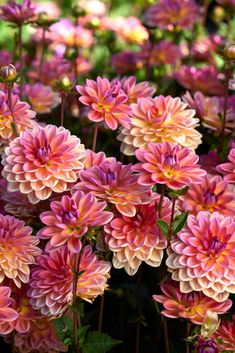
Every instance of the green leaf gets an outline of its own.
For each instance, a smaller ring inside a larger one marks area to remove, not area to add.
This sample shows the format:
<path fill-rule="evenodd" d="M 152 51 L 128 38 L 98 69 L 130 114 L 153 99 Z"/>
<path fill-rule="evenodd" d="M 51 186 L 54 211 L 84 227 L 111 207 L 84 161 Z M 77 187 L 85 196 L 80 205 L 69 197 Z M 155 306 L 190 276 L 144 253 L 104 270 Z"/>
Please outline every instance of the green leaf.
<path fill-rule="evenodd" d="M 157 223 L 160 229 L 166 237 L 167 237 L 169 233 L 169 229 L 168 225 L 165 221 L 161 220 L 157 220 Z"/>
<path fill-rule="evenodd" d="M 184 226 L 186 222 L 188 217 L 189 211 L 186 211 L 177 216 L 176 217 L 173 222 L 172 225 L 172 230 L 173 234 L 177 234 Z"/>
<path fill-rule="evenodd" d="M 188 192 L 189 188 L 188 186 L 187 186 L 183 188 L 178 190 L 171 190 L 168 195 L 173 198 L 178 198 L 180 196 L 184 195 Z"/>
<path fill-rule="evenodd" d="M 79 327 L 78 332 L 78 337 L 80 346 L 82 346 L 84 343 L 86 338 L 87 332 L 90 327 L 90 325 L 87 325 Z"/>
<path fill-rule="evenodd" d="M 121 343 L 121 341 L 119 340 L 114 339 L 108 335 L 106 334 L 100 333 L 96 331 L 92 331 L 87 334 L 85 341 L 82 345 L 80 340 L 80 346 L 82 350 L 83 353 L 105 353 L 109 351 L 113 347 Z"/>
<path fill-rule="evenodd" d="M 71 345 L 72 341 L 73 333 L 73 324 L 72 319 L 66 316 L 62 316 L 64 317 L 61 317 L 52 321 L 57 337 L 65 344 L 69 344 L 68 341 L 69 341 Z"/>

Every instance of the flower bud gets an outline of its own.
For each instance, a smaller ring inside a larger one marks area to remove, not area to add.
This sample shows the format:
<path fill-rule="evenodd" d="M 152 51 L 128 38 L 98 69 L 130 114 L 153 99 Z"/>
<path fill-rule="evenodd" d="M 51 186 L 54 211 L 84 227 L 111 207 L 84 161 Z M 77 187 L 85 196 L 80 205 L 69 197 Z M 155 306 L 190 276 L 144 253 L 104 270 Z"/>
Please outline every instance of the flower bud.
<path fill-rule="evenodd" d="M 12 64 L 7 64 L 9 65 L 3 66 L 1 67 L 0 72 L 0 76 L 1 80 L 5 83 L 12 83 L 16 81 L 18 77 L 18 75 L 16 69 Z"/>
<path fill-rule="evenodd" d="M 74 84 L 69 78 L 68 76 L 64 75 L 62 75 L 59 80 L 58 79 L 57 86 L 56 84 L 58 90 L 64 92 L 69 92 L 72 88 Z"/>
<path fill-rule="evenodd" d="M 58 21 L 58 18 L 55 18 L 53 19 L 49 17 L 48 16 L 45 12 L 41 12 L 43 13 L 40 13 L 37 19 L 36 24 L 41 27 L 46 28 L 47 28 Z"/>
<path fill-rule="evenodd" d="M 235 60 L 235 43 L 231 43 L 227 45 L 226 46 L 224 49 L 224 56 L 229 60 Z"/>

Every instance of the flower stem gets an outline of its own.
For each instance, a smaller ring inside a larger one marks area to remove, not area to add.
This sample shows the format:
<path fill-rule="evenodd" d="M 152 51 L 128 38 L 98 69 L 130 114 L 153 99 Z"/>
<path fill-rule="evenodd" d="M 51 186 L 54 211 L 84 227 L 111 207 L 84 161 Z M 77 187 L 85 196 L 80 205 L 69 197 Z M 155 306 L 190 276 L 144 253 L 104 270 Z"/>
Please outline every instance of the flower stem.
<path fill-rule="evenodd" d="M 191 324 L 189 320 L 187 321 L 186 332 L 186 339 L 190 336 L 191 326 Z M 186 341 L 186 353 L 190 353 L 190 345 L 188 341 Z"/>
<path fill-rule="evenodd" d="M 102 330 L 103 316 L 104 306 L 104 293 L 101 297 L 100 303 L 99 318 L 98 326 L 98 330 L 101 334 Z"/>
<path fill-rule="evenodd" d="M 96 147 L 98 132 L 99 126 L 100 125 L 96 124 L 94 130 L 93 140 L 92 147 L 92 151 L 95 151 Z"/>
<path fill-rule="evenodd" d="M 45 46 L 45 42 L 46 28 L 42 28 L 42 37 L 40 58 L 39 69 L 39 78 L 41 78 L 43 71 L 44 58 Z"/>
<path fill-rule="evenodd" d="M 229 60 L 226 61 L 225 72 L 225 88 L 224 103 L 223 118 L 222 122 L 221 141 L 221 149 L 222 153 L 224 151 L 225 133 L 226 124 L 226 120 L 228 105 L 228 99 L 229 87 L 230 69 L 231 69 Z"/>
<path fill-rule="evenodd" d="M 165 185 L 162 185 L 161 192 L 161 194 L 158 207 L 158 217 L 161 218 L 161 213 L 164 199 L 165 189 L 166 188 Z"/>
<path fill-rule="evenodd" d="M 139 268 L 137 275 L 137 279 L 136 296 L 136 309 L 139 310 L 140 310 L 141 302 L 140 290 L 141 288 L 141 268 Z M 140 351 L 140 326 L 141 322 L 139 317 L 136 323 L 136 349 L 135 353 L 139 353 Z"/>
<path fill-rule="evenodd" d="M 75 254 L 74 261 L 74 267 L 73 286 L 73 296 L 72 300 L 73 304 L 73 328 L 74 348 L 74 353 L 79 353 L 78 330 L 78 326 L 79 328 L 81 325 L 80 315 L 79 314 L 75 307 L 76 306 L 77 294 L 77 285 L 79 272 L 79 268 L 82 251 L 82 248 L 81 251 L 77 254 Z"/>
<path fill-rule="evenodd" d="M 19 56 L 19 71 L 22 77 L 23 63 L 23 53 L 22 36 L 22 26 L 23 25 L 19 24 L 18 31 L 18 40 Z M 19 96 L 22 97 L 22 84 L 20 84 L 19 89 Z"/>
<path fill-rule="evenodd" d="M 61 114 L 60 125 L 63 126 L 64 124 L 64 118 L 65 102 L 65 95 L 62 91 L 61 96 Z"/>
<path fill-rule="evenodd" d="M 162 320 L 163 328 L 164 339 L 165 353 L 170 353 L 169 343 L 168 332 L 167 324 L 167 320 L 165 316 L 162 316 Z"/>
<path fill-rule="evenodd" d="M 13 134 L 19 135 L 18 130 L 15 119 L 14 112 L 12 104 L 12 85 L 8 85 L 7 87 L 8 97 L 8 105 L 11 113 L 12 119 L 12 128 Z"/>
<path fill-rule="evenodd" d="M 177 198 L 173 197 L 172 201 L 172 205 L 171 216 L 170 221 L 169 234 L 168 239 L 170 242 L 172 235 L 172 225 L 174 217 L 175 207 L 176 199 Z"/>

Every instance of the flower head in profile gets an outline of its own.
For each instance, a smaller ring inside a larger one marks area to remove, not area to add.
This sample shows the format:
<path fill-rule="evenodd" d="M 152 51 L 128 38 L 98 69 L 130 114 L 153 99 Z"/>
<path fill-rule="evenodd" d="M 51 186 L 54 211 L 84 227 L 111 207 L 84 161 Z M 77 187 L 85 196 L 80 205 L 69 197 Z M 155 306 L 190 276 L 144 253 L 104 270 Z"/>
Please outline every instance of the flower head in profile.
<path fill-rule="evenodd" d="M 159 303 L 163 304 L 164 310 L 161 312 L 164 316 L 172 318 L 182 318 L 189 319 L 192 323 L 201 325 L 206 315 L 208 310 L 210 310 L 219 314 L 223 314 L 229 310 L 232 305 L 232 301 L 228 299 L 223 302 L 219 303 L 211 298 L 206 296 L 201 292 L 182 293 L 177 282 L 170 280 L 160 285 L 163 294 L 157 295 L 153 295 L 153 299 Z"/>
<path fill-rule="evenodd" d="M 106 202 L 99 202 L 91 193 L 85 194 L 81 191 L 76 191 L 71 198 L 65 194 L 60 201 L 55 201 L 51 202 L 51 211 L 43 212 L 40 216 L 41 221 L 47 226 L 43 228 L 37 233 L 37 237 L 44 239 L 50 239 L 50 243 L 47 243 L 46 250 L 49 251 L 54 251 L 66 244 L 71 252 L 78 253 L 82 247 L 81 237 L 86 234 L 91 227 L 102 226 L 112 220 L 113 216 L 111 212 L 103 211 L 106 206 Z"/>
<path fill-rule="evenodd" d="M 73 277 L 74 255 L 70 253 L 67 247 L 63 247 L 63 248 L 53 252 L 44 254 L 38 257 L 36 266 L 33 268 L 30 283 L 30 289 L 28 293 L 32 306 L 36 309 L 40 310 L 42 314 L 47 316 L 50 315 L 56 316 L 64 312 L 72 301 Z M 87 301 L 92 302 L 98 295 L 102 295 L 107 286 L 111 264 L 106 261 L 98 260 L 97 256 L 92 252 L 92 248 L 90 246 L 86 246 L 82 251 L 79 264 L 78 273 L 80 273 L 77 284 L 77 296 Z"/>
<path fill-rule="evenodd" d="M 127 96 L 128 98 L 128 104 L 135 103 L 137 103 L 138 98 L 146 97 L 150 97 L 154 94 L 156 90 L 155 88 L 150 86 L 149 82 L 145 81 L 137 83 L 136 81 L 136 77 L 134 76 L 129 76 L 131 77 L 124 78 L 119 81 L 122 89 Z"/>
<path fill-rule="evenodd" d="M 125 155 L 134 155 L 136 149 L 146 147 L 148 142 L 159 143 L 165 141 L 182 146 L 194 151 L 201 142 L 201 134 L 195 129 L 198 124 L 199 119 L 195 118 L 194 119 L 195 111 L 191 109 L 188 109 L 186 104 L 182 102 L 180 98 L 174 98 L 170 96 L 160 96 L 153 98 L 139 98 L 136 104 L 131 105 L 132 110 L 131 123 L 131 128 L 123 128 L 118 136 L 118 140 L 122 141 L 121 150 Z"/>
<path fill-rule="evenodd" d="M 0 214 L 0 283 L 6 278 L 11 279 L 17 287 L 21 288 L 21 283 L 27 283 L 29 280 L 30 270 L 29 266 L 35 262 L 35 257 L 39 255 L 41 251 L 37 246 L 39 242 L 37 238 L 32 235 L 32 229 L 24 224 L 24 222 L 19 220 L 14 217 L 8 215 L 4 216 Z"/>
<path fill-rule="evenodd" d="M 9 287 L 5 286 L 0 286 L 0 334 L 3 335 L 7 334 L 13 331 L 14 329 L 14 325 L 12 324 L 18 317 L 18 313 L 14 309 L 10 307 L 12 303 L 11 293 L 11 289 Z"/>
<path fill-rule="evenodd" d="M 136 151 L 136 156 L 140 162 L 133 166 L 133 170 L 139 172 L 138 184 L 151 186 L 157 184 L 163 184 L 172 189 L 181 189 L 192 184 L 201 184 L 202 177 L 207 173 L 199 167 L 197 164 L 199 157 L 195 154 L 190 153 L 188 149 L 179 147 L 178 145 L 172 145 L 167 142 L 156 144 L 149 142 L 146 149 L 140 149 Z"/>
<path fill-rule="evenodd" d="M 82 103 L 89 107 L 88 117 L 90 121 L 98 122 L 105 121 L 108 127 L 113 130 L 117 129 L 118 125 L 120 124 L 129 129 L 130 116 L 131 110 L 127 103 L 128 98 L 126 94 L 121 90 L 120 84 L 117 83 L 112 85 L 106 78 L 97 77 L 97 81 L 90 80 L 86 80 L 86 86 L 76 85 L 77 91 L 82 95 L 79 99 Z"/>
<path fill-rule="evenodd" d="M 224 175 L 224 180 L 230 183 L 235 184 L 235 148 L 231 148 L 228 156 L 229 162 L 223 163 L 217 166 L 217 168 L 216 168 L 218 172 Z"/>
<path fill-rule="evenodd" d="M 228 297 L 230 293 L 235 293 L 235 223 L 233 218 L 224 216 L 216 212 L 212 213 L 206 212 L 200 212 L 195 216 L 189 215 L 186 225 L 171 242 L 168 258 L 166 262 L 169 270 L 172 274 L 172 279 L 180 282 L 180 291 L 183 293 L 189 293 L 195 291 L 201 291 L 207 296 L 219 302 L 225 301 Z"/>
<path fill-rule="evenodd" d="M 192 184 L 189 189 L 187 193 L 183 196 L 179 196 L 179 207 L 183 210 L 189 210 L 191 214 L 196 215 L 200 211 L 208 211 L 211 213 L 216 211 L 225 216 L 234 216 L 235 202 L 235 188 L 222 179 L 220 175 L 212 176 L 207 175 L 202 178 L 201 184 Z"/>
<path fill-rule="evenodd" d="M 99 199 L 104 200 L 108 203 L 114 204 L 117 210 L 123 215 L 130 217 L 135 216 L 136 212 L 136 205 L 149 203 L 151 200 L 151 195 L 148 187 L 140 185 L 137 183 L 138 176 L 133 173 L 131 164 L 127 165 L 123 165 L 121 162 L 109 163 L 106 161 L 100 165 L 81 171 L 79 174 L 80 181 L 74 186 L 74 190 L 82 190 L 85 192 L 89 192 Z"/>
<path fill-rule="evenodd" d="M 219 345 L 220 351 L 230 351 L 230 352 L 235 350 L 235 316 L 234 314 L 231 321 L 226 320 L 222 320 L 218 329 L 213 335 L 213 338 L 219 341 Z"/>
<path fill-rule="evenodd" d="M 170 31 L 177 29 L 189 29 L 193 27 L 193 25 L 201 19 L 200 10 L 199 6 L 197 5 L 196 1 L 192 0 L 159 0 L 157 4 L 152 6 L 148 8 L 146 13 L 145 20 L 148 26 L 153 27 L 158 27 L 162 29 L 166 29 Z"/>
<path fill-rule="evenodd" d="M 62 127 L 57 127 L 53 125 L 48 125 L 45 127 L 37 126 L 30 130 L 25 131 L 17 138 L 10 143 L 9 147 L 5 149 L 5 154 L 2 162 L 4 166 L 3 175 L 8 181 L 8 191 L 19 191 L 27 196 L 31 203 L 35 204 L 41 200 L 45 200 L 49 198 L 53 192 L 60 193 L 68 190 L 70 185 L 76 181 L 78 171 L 83 168 L 83 160 L 85 156 L 85 151 L 84 146 L 80 143 L 80 139 L 70 134 L 70 132 Z"/>
<path fill-rule="evenodd" d="M 159 197 L 155 197 L 151 203 L 143 205 L 136 206 L 136 214 L 134 217 L 130 217 L 116 213 L 112 221 L 104 227 L 105 233 L 105 241 L 108 247 L 113 253 L 113 264 L 115 268 L 124 268 L 129 275 L 134 275 L 143 261 L 154 268 L 160 266 L 163 256 L 163 251 L 167 245 L 166 237 L 162 234 L 157 224 L 158 214 L 157 216 L 156 204 L 159 200 Z M 167 222 L 170 221 L 171 202 L 166 198 L 164 199 L 161 218 Z"/>
<path fill-rule="evenodd" d="M 58 92 L 53 92 L 53 91 L 50 86 L 46 86 L 40 83 L 36 83 L 34 84 L 27 84 L 23 86 L 23 89 L 24 93 L 28 99 L 33 109 L 36 113 L 47 113 L 51 112 L 51 110 L 60 104 L 60 96 Z"/>
<path fill-rule="evenodd" d="M 20 4 L 15 1 L 11 1 L 6 4 L 7 5 L 0 6 L 0 18 L 4 20 L 19 24 L 22 24 L 31 20 L 36 17 L 35 7 L 31 1 L 32 0 L 22 0 L 24 1 Z"/>

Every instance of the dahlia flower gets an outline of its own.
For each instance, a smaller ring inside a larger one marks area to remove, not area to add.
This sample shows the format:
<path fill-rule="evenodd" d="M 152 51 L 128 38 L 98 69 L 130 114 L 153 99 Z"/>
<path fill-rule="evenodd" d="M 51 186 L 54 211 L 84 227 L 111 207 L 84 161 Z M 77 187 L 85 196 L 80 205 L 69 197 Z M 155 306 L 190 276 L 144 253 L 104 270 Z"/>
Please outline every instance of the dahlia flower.
<path fill-rule="evenodd" d="M 197 164 L 199 157 L 195 154 L 190 154 L 190 151 L 186 148 L 182 148 L 177 145 L 172 145 L 167 142 L 156 144 L 149 142 L 146 149 L 140 149 L 136 151 L 136 156 L 141 162 L 133 166 L 133 171 L 139 172 L 138 183 L 142 185 L 147 185 L 152 186 L 156 184 L 163 184 L 172 189 L 181 189 L 192 184 L 201 184 L 202 177 L 207 173 L 198 166 Z"/>
<path fill-rule="evenodd" d="M 127 103 L 128 98 L 126 94 L 122 91 L 119 84 L 111 85 L 109 81 L 105 78 L 98 77 L 97 82 L 92 80 L 86 80 L 86 86 L 76 85 L 77 91 L 82 95 L 79 99 L 83 104 L 89 106 L 90 108 L 88 115 L 88 118 L 92 121 L 98 122 L 105 121 L 108 127 L 113 130 L 117 129 L 119 123 L 120 124 L 129 129 L 130 116 L 131 110 Z"/>
<path fill-rule="evenodd" d="M 125 155 L 134 155 L 136 149 L 146 147 L 148 142 L 159 143 L 165 141 L 172 143 L 178 144 L 191 150 L 195 150 L 201 142 L 201 135 L 195 128 L 198 124 L 199 119 L 195 118 L 194 119 L 195 111 L 191 109 L 187 109 L 187 105 L 180 100 L 180 98 L 173 98 L 170 96 L 160 96 L 153 98 L 142 98 L 138 99 L 137 104 L 132 104 L 131 128 L 123 128 L 117 138 L 122 141 L 121 150 Z"/>
<path fill-rule="evenodd" d="M 76 71 L 78 75 L 83 75 L 91 71 L 92 67 L 92 64 L 84 58 L 80 56 L 76 58 Z"/>
<path fill-rule="evenodd" d="M 223 39 L 220 35 L 216 34 L 212 34 L 212 35 L 202 38 L 200 38 L 192 43 L 191 54 L 195 60 L 204 60 L 214 65 L 215 63 L 214 56 L 213 58 L 213 53 L 217 50 L 218 46 L 222 44 L 223 40 Z"/>
<path fill-rule="evenodd" d="M 134 52 L 125 50 L 125 51 L 112 55 L 111 65 L 114 67 L 118 74 L 123 75 L 121 74 L 126 74 L 132 72 L 134 72 L 137 68 L 141 68 L 145 65 L 143 61 L 140 57 L 139 53 Z"/>
<path fill-rule="evenodd" d="M 154 66 L 164 64 L 175 65 L 178 60 L 182 58 L 182 53 L 178 45 L 173 44 L 171 41 L 167 40 L 161 40 L 156 44 L 152 45 L 151 43 L 147 43 L 147 45 L 142 46 L 143 55 L 145 55 L 148 60 L 148 65 Z"/>
<path fill-rule="evenodd" d="M 42 200 L 48 199 L 53 192 L 61 193 L 69 189 L 71 183 L 74 183 L 77 179 L 77 174 L 79 170 L 83 168 L 83 160 L 85 156 L 84 146 L 80 143 L 80 139 L 70 134 L 70 132 L 62 127 L 58 127 L 51 125 L 47 125 L 46 127 L 36 126 L 31 130 L 24 131 L 20 136 L 11 142 L 8 148 L 6 148 L 2 163 L 4 165 L 3 176 L 8 180 L 8 191 L 19 191 L 27 196 L 31 203 L 35 204 Z"/>
<path fill-rule="evenodd" d="M 79 3 L 79 7 L 85 11 L 87 13 L 91 15 L 98 16 L 105 16 L 107 12 L 107 8 L 106 4 L 99 0 L 81 0 Z"/>
<path fill-rule="evenodd" d="M 225 181 L 219 175 L 213 176 L 205 175 L 202 179 L 201 184 L 192 184 L 189 190 L 184 196 L 180 196 L 178 206 L 183 210 L 189 210 L 191 214 L 196 215 L 200 211 L 208 211 L 211 213 L 216 211 L 225 216 L 234 216 L 235 202 L 235 187 L 229 184 Z"/>
<path fill-rule="evenodd" d="M 206 338 L 199 336 L 197 338 L 197 343 L 196 341 L 194 349 L 195 348 L 194 352 L 197 353 L 220 353 L 219 347 L 217 343 L 214 339 L 210 338 Z"/>
<path fill-rule="evenodd" d="M 11 290 L 9 287 L 5 286 L 0 286 L 0 334 L 7 334 L 13 331 L 14 327 L 11 322 L 15 321 L 18 317 L 18 312 L 13 309 L 9 307 L 12 303 L 11 294 Z"/>
<path fill-rule="evenodd" d="M 92 167 L 96 165 L 97 166 L 101 165 L 104 162 L 112 163 L 116 163 L 116 158 L 114 157 L 106 157 L 105 153 L 101 151 L 97 153 L 89 149 L 87 149 L 86 152 L 86 154 L 84 162 L 84 169 L 87 169 Z"/>
<path fill-rule="evenodd" d="M 4 20 L 20 24 L 22 24 L 35 18 L 36 17 L 35 8 L 31 1 L 32 0 L 22 0 L 24 1 L 20 4 L 15 1 L 11 1 L 7 4 L 3 6 L 0 6 L 1 13 L 0 14 L 0 18 Z"/>
<path fill-rule="evenodd" d="M 158 217 L 156 207 L 156 202 L 159 201 L 159 197 L 148 204 L 136 206 L 136 214 L 134 217 L 130 217 L 116 213 L 112 221 L 107 225 L 104 228 L 106 234 L 104 238 L 105 241 L 109 250 L 113 251 L 113 266 L 118 269 L 123 267 L 129 275 L 134 275 L 143 261 L 154 268 L 160 266 L 163 256 L 163 251 L 167 245 L 167 239 L 161 232 L 157 224 Z M 161 218 L 167 222 L 170 222 L 171 205 L 170 201 L 166 198 L 164 199 Z"/>
<path fill-rule="evenodd" d="M 23 86 L 23 91 L 30 103 L 33 109 L 36 113 L 48 113 L 52 111 L 52 109 L 59 105 L 61 100 L 58 92 L 53 92 L 52 88 L 50 86 L 46 86 L 40 83 L 37 83 L 33 84 L 27 84 Z"/>
<path fill-rule="evenodd" d="M 43 315 L 51 315 L 55 316 L 63 313 L 67 309 L 68 304 L 72 302 L 74 256 L 70 253 L 67 247 L 63 247 L 57 251 L 41 255 L 37 259 L 37 265 L 33 268 L 30 283 L 30 288 L 28 293 L 33 308 L 40 310 Z M 78 271 L 79 275 L 77 285 L 77 296 L 87 301 L 92 302 L 98 295 L 102 295 L 107 286 L 107 280 L 109 277 L 109 272 L 112 265 L 108 262 L 98 260 L 97 256 L 92 252 L 92 248 L 88 244 L 81 253 Z"/>
<path fill-rule="evenodd" d="M 59 17 L 61 13 L 61 11 L 57 3 L 56 3 L 52 1 L 48 1 L 46 2 L 34 3 L 35 8 L 35 12 L 40 15 L 41 14 L 46 15 L 46 18 L 50 20 L 54 20 L 54 19 Z"/>
<path fill-rule="evenodd" d="M 228 158 L 230 162 L 225 163 L 218 165 L 216 169 L 217 169 L 218 172 L 224 174 L 224 180 L 230 183 L 235 184 L 235 148 L 231 148 L 229 153 Z"/>
<path fill-rule="evenodd" d="M 166 262 L 169 270 L 172 274 L 172 279 L 180 282 L 180 291 L 183 293 L 189 293 L 193 291 L 201 291 L 207 296 L 219 302 L 225 301 L 228 297 L 230 293 L 235 293 L 235 223 L 233 218 L 229 217 L 225 217 L 217 212 L 211 214 L 208 212 L 199 212 L 197 216 L 189 215 L 186 225 L 171 242 L 169 252 L 169 256 Z"/>
<path fill-rule="evenodd" d="M 90 192 L 99 199 L 104 200 L 111 204 L 114 204 L 117 210 L 123 215 L 130 217 L 136 216 L 136 205 L 149 203 L 151 200 L 151 195 L 148 187 L 140 185 L 137 183 L 138 176 L 132 172 L 132 164 L 124 165 L 120 162 L 109 162 L 106 161 L 101 164 L 82 171 L 79 174 L 80 181 L 74 186 L 74 190 L 82 190 L 85 192 Z"/>
<path fill-rule="evenodd" d="M 41 221 L 47 226 L 43 228 L 37 233 L 37 237 L 44 239 L 50 239 L 50 243 L 47 243 L 46 250 L 49 251 L 54 251 L 66 244 L 71 252 L 78 253 L 82 247 L 81 237 L 86 234 L 91 227 L 103 226 L 105 224 L 111 221 L 113 214 L 103 210 L 106 206 L 106 202 L 99 202 L 91 193 L 85 194 L 81 191 L 76 191 L 71 198 L 66 195 L 62 197 L 61 201 L 55 201 L 51 202 L 51 211 L 43 212 L 40 216 Z"/>
<path fill-rule="evenodd" d="M 30 227 L 26 226 L 24 222 L 19 220 L 14 217 L 8 215 L 4 216 L 0 214 L 0 225 L 1 223 L 0 232 L 0 283 L 6 277 L 10 279 L 14 282 L 17 287 L 21 288 L 21 282 L 26 283 L 29 281 L 30 270 L 29 269 L 29 265 L 35 263 L 35 257 L 41 253 L 41 250 L 35 245 L 38 245 L 39 241 L 36 237 L 32 236 L 32 230 Z"/>
<path fill-rule="evenodd" d="M 152 6 L 147 9 L 145 18 L 147 26 L 154 27 L 158 27 L 162 29 L 166 29 L 170 31 L 177 29 L 188 29 L 192 28 L 194 24 L 201 20 L 200 9 L 195 0 L 160 0 L 157 4 Z"/>
<path fill-rule="evenodd" d="M 30 109 L 30 106 L 26 103 L 20 101 L 18 95 L 13 95 L 12 100 L 12 107 L 14 115 L 14 119 L 17 126 L 18 131 L 21 132 L 27 129 L 33 128 L 37 124 L 34 120 L 36 113 Z M 13 119 L 11 113 L 8 103 L 8 96 L 6 92 L 0 91 L 0 136 L 2 139 L 9 140 L 13 139 L 14 135 L 12 128 Z"/>
<path fill-rule="evenodd" d="M 235 315 L 233 315 L 232 320 L 233 321 L 222 320 L 218 329 L 213 335 L 213 338 L 218 340 L 219 342 L 220 351 L 234 351 L 235 349 Z"/>
<path fill-rule="evenodd" d="M 212 299 L 206 296 L 201 292 L 181 293 L 178 283 L 169 279 L 168 281 L 160 285 L 163 294 L 159 295 L 153 295 L 153 299 L 159 303 L 163 304 L 164 308 L 161 312 L 164 316 L 172 318 L 182 318 L 189 319 L 192 323 L 201 325 L 207 313 L 207 310 L 210 310 L 219 314 L 223 314 L 229 310 L 232 305 L 232 301 L 228 299 L 223 302 L 219 303 Z"/>
<path fill-rule="evenodd" d="M 156 89 L 153 87 L 151 87 L 147 81 L 142 82 L 138 83 L 136 81 L 136 77 L 134 76 L 129 76 L 131 77 L 124 78 L 119 81 L 121 85 L 121 87 L 124 92 L 128 97 L 128 104 L 135 103 L 137 103 L 138 98 L 149 97 L 150 97 L 155 93 Z"/>
<path fill-rule="evenodd" d="M 214 67 L 210 66 L 206 66 L 199 68 L 195 68 L 197 67 L 183 65 L 180 69 L 175 72 L 175 76 L 179 83 L 185 88 L 190 90 L 194 92 L 199 91 L 208 95 L 224 95 L 225 88 L 224 84 L 220 81 L 219 77 L 219 73 Z"/>

